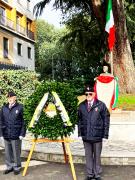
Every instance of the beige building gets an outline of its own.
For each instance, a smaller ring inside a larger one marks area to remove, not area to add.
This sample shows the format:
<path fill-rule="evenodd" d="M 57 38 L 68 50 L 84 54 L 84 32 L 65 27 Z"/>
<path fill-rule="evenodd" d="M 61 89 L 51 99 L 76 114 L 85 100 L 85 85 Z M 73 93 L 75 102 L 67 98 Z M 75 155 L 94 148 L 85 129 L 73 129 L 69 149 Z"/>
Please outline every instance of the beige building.
<path fill-rule="evenodd" d="M 7 64 L 12 64 L 26 68 L 30 70 L 34 70 L 35 68 L 35 60 L 34 56 L 35 52 L 34 48 L 35 38 L 35 24 L 31 7 L 31 3 L 30 0 L 0 0 L 0 63 Z"/>

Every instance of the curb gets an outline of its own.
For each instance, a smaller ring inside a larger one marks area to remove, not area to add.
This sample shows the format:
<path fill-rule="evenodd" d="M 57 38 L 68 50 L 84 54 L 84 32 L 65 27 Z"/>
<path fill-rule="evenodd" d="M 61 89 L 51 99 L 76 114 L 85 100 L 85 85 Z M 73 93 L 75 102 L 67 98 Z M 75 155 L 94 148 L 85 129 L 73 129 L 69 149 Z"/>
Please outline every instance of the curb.
<path fill-rule="evenodd" d="M 103 165 L 135 165 L 135 156 L 133 157 L 105 157 L 102 156 L 101 159 Z M 34 151 L 32 157 L 32 159 L 43 161 L 57 162 L 64 163 L 64 155 L 62 154 L 47 153 L 39 152 Z M 77 163 L 81 164 L 85 164 L 85 156 L 77 155 L 73 155 L 73 162 L 79 164 Z M 22 157 L 23 157 L 27 158 L 29 153 L 29 150 L 23 150 L 22 153 Z"/>

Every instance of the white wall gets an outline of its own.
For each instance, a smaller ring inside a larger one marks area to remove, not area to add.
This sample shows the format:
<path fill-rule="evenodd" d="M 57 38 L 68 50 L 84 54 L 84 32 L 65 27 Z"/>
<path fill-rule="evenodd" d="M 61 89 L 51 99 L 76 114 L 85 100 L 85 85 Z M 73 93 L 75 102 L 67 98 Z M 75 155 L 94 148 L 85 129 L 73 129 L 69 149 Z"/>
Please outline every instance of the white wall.
<path fill-rule="evenodd" d="M 22 39 L 20 39 L 16 37 L 14 37 L 13 44 L 13 51 L 14 59 L 13 57 L 14 61 L 14 64 L 19 65 L 25 67 L 26 67 L 30 70 L 35 70 L 35 55 L 34 44 L 33 44 L 29 42 L 27 42 Z M 22 53 L 21 57 L 20 55 L 18 55 L 17 47 L 17 43 L 23 44 L 22 45 Z M 31 49 L 31 59 L 28 58 L 28 47 L 32 48 Z"/>
<path fill-rule="evenodd" d="M 30 8 L 28 11 L 27 6 L 27 0 L 20 0 L 20 2 L 19 4 L 17 0 L 13 0 L 12 6 L 17 8 L 16 9 L 16 10 L 25 15 L 30 19 L 33 20 L 34 19 L 33 16 L 33 9 L 32 6 L 33 8 L 32 1 L 32 0 L 30 2 Z"/>

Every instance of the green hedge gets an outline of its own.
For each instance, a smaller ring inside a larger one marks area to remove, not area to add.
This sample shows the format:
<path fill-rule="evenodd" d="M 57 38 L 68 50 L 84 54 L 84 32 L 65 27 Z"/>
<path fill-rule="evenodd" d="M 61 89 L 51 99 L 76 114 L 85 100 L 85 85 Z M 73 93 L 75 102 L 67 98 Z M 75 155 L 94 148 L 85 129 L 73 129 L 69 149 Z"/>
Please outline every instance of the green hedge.
<path fill-rule="evenodd" d="M 37 74 L 35 72 L 23 70 L 0 70 L 0 107 L 5 103 L 7 102 L 6 96 L 8 91 L 12 91 L 13 90 L 17 95 L 19 103 L 20 102 L 24 104 L 25 100 L 34 92 L 36 87 L 39 83 L 38 79 L 37 78 Z"/>
<path fill-rule="evenodd" d="M 31 120 L 36 107 L 39 103 L 44 94 L 44 93 L 54 91 L 58 94 L 66 109 L 70 118 L 71 123 L 72 121 L 73 126 L 71 127 L 65 127 L 59 113 L 57 113 L 57 115 L 52 118 L 47 117 L 45 113 L 43 112 L 42 112 L 38 122 L 35 126 L 34 128 L 29 128 L 29 131 L 33 133 L 36 138 L 39 136 L 45 138 L 54 139 L 58 139 L 56 138 L 61 137 L 69 135 L 73 132 L 75 125 L 77 121 L 77 89 L 72 85 L 67 83 L 53 82 L 46 82 L 39 85 L 39 86 L 34 93 L 30 96 L 25 104 L 25 107 L 24 116 L 26 120 L 27 128 Z M 52 97 L 50 94 L 48 101 L 48 102 L 52 102 Z"/>

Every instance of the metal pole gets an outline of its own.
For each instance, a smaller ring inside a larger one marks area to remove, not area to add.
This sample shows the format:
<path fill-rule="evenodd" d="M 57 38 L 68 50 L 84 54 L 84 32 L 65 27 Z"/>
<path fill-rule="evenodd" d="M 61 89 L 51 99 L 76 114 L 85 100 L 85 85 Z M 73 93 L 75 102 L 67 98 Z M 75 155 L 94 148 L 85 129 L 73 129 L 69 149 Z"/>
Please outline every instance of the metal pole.
<path fill-rule="evenodd" d="M 54 58 L 53 60 L 54 55 L 58 54 L 59 53 L 61 52 L 59 51 L 57 52 L 52 54 L 52 80 L 56 80 L 54 79 L 55 77 L 54 64 Z"/>
<path fill-rule="evenodd" d="M 54 67 L 53 56 L 52 57 L 52 79 L 54 82 Z M 53 53 L 53 55 L 54 55 L 54 54 Z"/>

